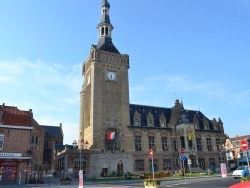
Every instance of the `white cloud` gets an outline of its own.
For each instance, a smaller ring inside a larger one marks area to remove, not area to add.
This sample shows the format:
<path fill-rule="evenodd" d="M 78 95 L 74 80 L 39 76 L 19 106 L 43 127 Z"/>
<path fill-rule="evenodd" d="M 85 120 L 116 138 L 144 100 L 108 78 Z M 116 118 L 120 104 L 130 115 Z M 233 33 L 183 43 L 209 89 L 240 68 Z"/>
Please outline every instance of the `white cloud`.
<path fill-rule="evenodd" d="M 0 61 L 0 68 L 1 72 L 0 77 L 1 88 L 2 92 L 1 97 L 2 102 L 10 106 L 17 106 L 19 109 L 24 110 L 33 109 L 34 117 L 39 124 L 57 126 L 62 122 L 65 135 L 65 143 L 71 142 L 72 138 L 70 136 L 78 137 L 79 107 L 80 90 L 82 85 L 81 67 L 81 63 L 77 64 L 70 64 L 66 65 L 58 63 L 54 64 L 50 64 L 40 60 L 33 62 L 22 58 L 12 61 Z"/>

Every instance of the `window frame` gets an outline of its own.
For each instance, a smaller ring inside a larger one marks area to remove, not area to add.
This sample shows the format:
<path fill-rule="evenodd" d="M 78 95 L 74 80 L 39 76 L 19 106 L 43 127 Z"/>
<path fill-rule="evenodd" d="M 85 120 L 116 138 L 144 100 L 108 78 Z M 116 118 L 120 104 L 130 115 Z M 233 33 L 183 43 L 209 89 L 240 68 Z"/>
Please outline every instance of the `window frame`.
<path fill-rule="evenodd" d="M 0 150 L 3 150 L 4 146 L 4 139 L 5 135 L 4 134 L 0 134 Z"/>

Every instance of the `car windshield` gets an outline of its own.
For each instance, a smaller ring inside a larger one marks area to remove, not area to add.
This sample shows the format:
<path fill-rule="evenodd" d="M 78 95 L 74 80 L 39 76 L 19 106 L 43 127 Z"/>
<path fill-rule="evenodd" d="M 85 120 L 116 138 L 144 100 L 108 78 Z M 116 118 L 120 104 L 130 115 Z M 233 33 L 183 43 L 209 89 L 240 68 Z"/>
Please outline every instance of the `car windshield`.
<path fill-rule="evenodd" d="M 245 166 L 240 166 L 235 170 L 244 170 L 248 168 Z"/>

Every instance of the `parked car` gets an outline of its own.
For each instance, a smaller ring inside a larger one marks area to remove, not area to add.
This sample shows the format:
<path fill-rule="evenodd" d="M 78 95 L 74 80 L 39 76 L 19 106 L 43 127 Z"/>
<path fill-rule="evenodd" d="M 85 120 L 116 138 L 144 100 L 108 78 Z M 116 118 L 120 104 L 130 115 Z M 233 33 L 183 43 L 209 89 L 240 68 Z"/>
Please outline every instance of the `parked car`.
<path fill-rule="evenodd" d="M 248 166 L 239 166 L 235 171 L 234 169 L 232 176 L 233 174 L 234 179 L 244 177 L 249 176 L 249 171 Z"/>

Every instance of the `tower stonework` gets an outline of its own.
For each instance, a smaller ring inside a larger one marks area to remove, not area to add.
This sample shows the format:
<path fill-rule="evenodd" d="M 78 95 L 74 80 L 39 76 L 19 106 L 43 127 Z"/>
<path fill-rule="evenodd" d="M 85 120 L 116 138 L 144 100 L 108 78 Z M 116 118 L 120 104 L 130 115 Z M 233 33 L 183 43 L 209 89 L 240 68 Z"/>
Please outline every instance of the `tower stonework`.
<path fill-rule="evenodd" d="M 92 48 L 89 58 L 83 65 L 84 84 L 81 93 L 81 113 L 80 123 L 81 121 L 79 140 L 82 138 L 88 141 L 92 149 L 99 150 L 104 149 L 103 140 L 105 136 L 105 131 L 109 128 L 113 129 L 120 134 L 126 134 L 124 128 L 130 124 L 129 115 L 129 97 L 128 78 L 129 58 L 128 56 Z"/>
<path fill-rule="evenodd" d="M 127 128 L 130 124 L 129 109 L 129 85 L 128 80 L 129 56 L 125 54 L 121 54 L 114 45 L 112 41 L 111 34 L 113 27 L 110 21 L 109 14 L 109 10 L 110 6 L 108 1 L 104 0 L 101 4 L 102 15 L 101 16 L 101 21 L 97 27 L 99 36 L 97 45 L 92 45 L 89 57 L 82 65 L 82 74 L 84 78 L 84 82 L 80 94 L 80 117 L 79 140 L 88 141 L 90 150 L 93 154 L 90 162 L 92 162 L 91 173 L 94 174 L 101 169 L 108 169 L 112 168 L 117 169 L 117 165 L 125 163 L 130 172 L 132 169 L 132 160 L 128 161 L 133 156 L 128 154 L 124 154 L 124 150 L 129 150 L 128 145 L 126 145 L 126 137 L 131 137 Z M 112 132 L 116 132 L 116 139 L 107 141 L 106 136 Z M 116 165 L 112 167 L 111 162 L 117 158 Z M 112 153 L 112 159 L 108 156 Z"/>

